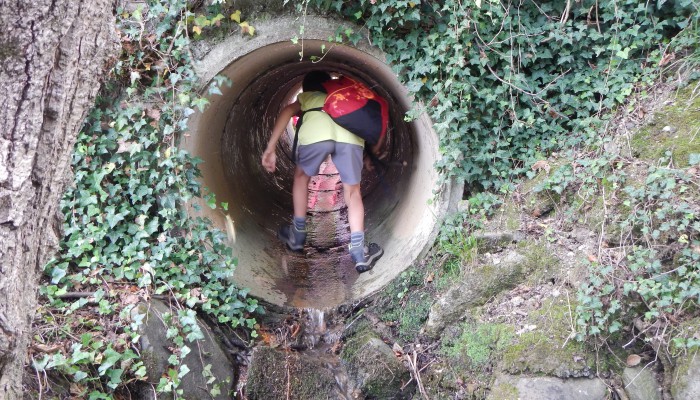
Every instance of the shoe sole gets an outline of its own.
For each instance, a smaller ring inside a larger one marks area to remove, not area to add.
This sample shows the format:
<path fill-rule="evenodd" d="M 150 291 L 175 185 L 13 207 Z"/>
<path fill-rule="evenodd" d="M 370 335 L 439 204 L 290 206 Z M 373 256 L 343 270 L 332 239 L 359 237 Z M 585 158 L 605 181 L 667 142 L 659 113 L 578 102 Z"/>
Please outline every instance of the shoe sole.
<path fill-rule="evenodd" d="M 355 266 L 357 272 L 360 273 L 366 272 L 372 269 L 378 260 L 382 257 L 384 252 L 383 248 L 380 247 L 379 251 L 370 256 L 367 262 L 367 263 L 362 264 L 358 265 Z"/>

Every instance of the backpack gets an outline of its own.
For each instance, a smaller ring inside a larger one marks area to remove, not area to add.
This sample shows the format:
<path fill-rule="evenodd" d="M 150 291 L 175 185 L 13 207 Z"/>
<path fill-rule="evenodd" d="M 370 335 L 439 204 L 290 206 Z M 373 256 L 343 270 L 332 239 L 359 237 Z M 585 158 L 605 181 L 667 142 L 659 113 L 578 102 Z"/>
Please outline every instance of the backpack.
<path fill-rule="evenodd" d="M 303 111 L 297 122 L 292 151 L 293 159 L 296 159 L 296 150 L 298 139 L 298 132 L 303 120 L 304 114 L 311 111 L 322 111 L 329 115 L 335 123 L 371 144 L 376 144 L 386 134 L 389 120 L 388 105 L 387 101 L 363 84 L 347 77 L 328 80 L 322 84 L 327 94 L 323 107 L 314 108 Z"/>

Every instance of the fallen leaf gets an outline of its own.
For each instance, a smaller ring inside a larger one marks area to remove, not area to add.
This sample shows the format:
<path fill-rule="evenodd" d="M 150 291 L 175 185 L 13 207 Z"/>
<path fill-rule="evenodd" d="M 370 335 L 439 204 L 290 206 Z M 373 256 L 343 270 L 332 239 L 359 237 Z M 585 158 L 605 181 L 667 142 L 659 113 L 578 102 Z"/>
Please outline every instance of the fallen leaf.
<path fill-rule="evenodd" d="M 539 160 L 532 165 L 531 169 L 534 171 L 545 170 L 546 173 L 550 173 L 549 172 L 551 168 L 547 161 L 543 160 Z"/>
<path fill-rule="evenodd" d="M 146 111 L 146 115 L 151 118 L 157 121 L 159 120 L 161 115 L 161 111 L 160 110 L 155 108 L 151 108 Z"/>
<path fill-rule="evenodd" d="M 392 349 L 396 357 L 402 357 L 404 353 L 402 348 L 398 343 L 394 343 L 392 347 Z"/>
<path fill-rule="evenodd" d="M 39 343 L 36 343 L 31 346 L 34 350 L 45 353 L 52 353 L 61 349 L 62 346 L 59 344 L 55 344 L 51 346 Z"/>
<path fill-rule="evenodd" d="M 122 302 L 125 305 L 135 304 L 139 302 L 139 295 L 137 294 L 130 294 L 123 297 Z"/>
<path fill-rule="evenodd" d="M 629 367 L 633 367 L 637 365 L 641 362 L 641 358 L 640 356 L 635 354 L 632 354 L 628 356 L 626 362 Z"/>
<path fill-rule="evenodd" d="M 434 278 L 434 273 L 432 272 L 427 276 L 426 281 L 426 283 L 430 283 L 433 282 Z"/>
<path fill-rule="evenodd" d="M 192 29 L 192 31 L 198 35 L 201 35 L 202 29 L 200 26 L 194 26 Z"/>
<path fill-rule="evenodd" d="M 292 326 L 291 337 L 294 338 L 298 335 L 301 329 L 301 325 L 295 322 L 294 322 Z"/>
<path fill-rule="evenodd" d="M 662 58 L 659 63 L 659 66 L 663 66 L 667 64 L 675 59 L 675 53 L 666 53 Z"/>

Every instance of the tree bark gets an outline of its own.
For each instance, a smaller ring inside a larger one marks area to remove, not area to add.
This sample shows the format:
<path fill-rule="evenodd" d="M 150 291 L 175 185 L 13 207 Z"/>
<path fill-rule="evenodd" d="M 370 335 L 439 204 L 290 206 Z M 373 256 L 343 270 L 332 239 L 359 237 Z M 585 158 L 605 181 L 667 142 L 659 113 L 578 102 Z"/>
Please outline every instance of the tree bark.
<path fill-rule="evenodd" d="M 0 399 L 22 399 L 22 374 L 27 358 L 27 347 L 30 340 L 31 323 L 36 305 L 37 282 L 41 269 L 55 250 L 60 234 L 59 202 L 70 174 L 70 158 L 78 131 L 87 112 L 91 108 L 109 57 L 117 54 L 118 44 L 114 14 L 114 0 L 0 0 L 0 153 Z"/>

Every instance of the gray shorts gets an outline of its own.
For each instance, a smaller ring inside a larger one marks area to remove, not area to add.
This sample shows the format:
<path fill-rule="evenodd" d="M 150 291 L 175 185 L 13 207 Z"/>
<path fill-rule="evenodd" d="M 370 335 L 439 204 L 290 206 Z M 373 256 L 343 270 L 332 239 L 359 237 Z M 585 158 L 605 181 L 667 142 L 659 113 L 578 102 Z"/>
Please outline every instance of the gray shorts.
<path fill-rule="evenodd" d="M 354 185 L 360 183 L 363 164 L 363 147 L 359 145 L 337 142 L 328 140 L 307 145 L 300 145 L 298 148 L 298 158 L 297 165 L 301 167 L 305 174 L 309 176 L 314 176 L 318 174 L 320 166 L 327 156 L 331 155 L 332 160 L 340 174 L 341 181 L 346 184 Z"/>

